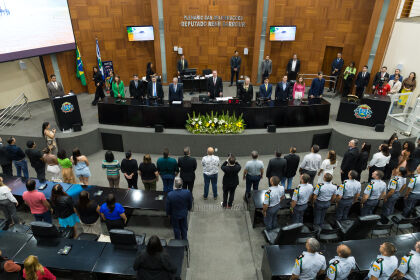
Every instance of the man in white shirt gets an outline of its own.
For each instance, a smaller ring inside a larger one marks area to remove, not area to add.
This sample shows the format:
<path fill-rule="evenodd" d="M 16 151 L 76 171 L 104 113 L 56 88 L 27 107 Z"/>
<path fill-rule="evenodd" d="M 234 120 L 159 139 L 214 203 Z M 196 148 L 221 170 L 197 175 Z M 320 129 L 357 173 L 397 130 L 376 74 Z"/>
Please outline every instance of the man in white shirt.
<path fill-rule="evenodd" d="M 292 271 L 292 275 L 290 280 L 311 280 L 316 279 L 317 276 L 323 274 L 326 268 L 326 260 L 324 256 L 319 253 L 321 247 L 319 242 L 314 238 L 309 238 L 307 241 L 305 246 L 307 251 L 304 251 L 296 260 Z"/>
<path fill-rule="evenodd" d="M 393 277 L 397 276 L 396 280 L 397 279 L 401 279 L 414 280 L 420 279 L 420 241 L 416 241 L 418 242 L 415 245 L 415 250 L 411 250 L 410 252 L 403 257 L 402 257 L 400 265 L 396 271 L 395 271 L 391 277 L 391 279 L 396 279 Z"/>
<path fill-rule="evenodd" d="M 337 252 L 338 256 L 335 257 L 329 261 L 329 266 L 327 270 L 327 275 L 326 279 L 331 280 L 346 280 L 349 275 L 351 271 L 356 269 L 356 263 L 355 259 L 351 254 L 351 249 L 346 245 L 342 244 L 337 247 Z"/>
<path fill-rule="evenodd" d="M 209 187 L 211 181 L 212 186 L 212 190 L 214 198 L 216 201 L 218 195 L 217 192 L 218 169 L 220 162 L 219 157 L 214 155 L 214 150 L 211 146 L 207 150 L 207 155 L 202 158 L 203 173 L 204 179 L 204 193 L 203 197 L 206 201 L 209 193 Z"/>
<path fill-rule="evenodd" d="M 61 83 L 56 80 L 56 78 L 55 74 L 53 74 L 50 76 L 51 80 L 47 85 L 48 92 L 50 99 L 52 99 L 56 97 L 61 97 L 65 95 L 64 90 L 64 89 Z"/>
<path fill-rule="evenodd" d="M 319 150 L 320 149 L 318 145 L 313 145 L 311 149 L 311 153 L 306 155 L 305 156 L 301 164 L 300 165 L 300 174 L 305 174 L 303 173 L 309 174 L 310 178 L 309 184 L 313 184 L 314 179 L 317 172 L 320 168 L 322 159 L 320 154 L 318 154 Z"/>

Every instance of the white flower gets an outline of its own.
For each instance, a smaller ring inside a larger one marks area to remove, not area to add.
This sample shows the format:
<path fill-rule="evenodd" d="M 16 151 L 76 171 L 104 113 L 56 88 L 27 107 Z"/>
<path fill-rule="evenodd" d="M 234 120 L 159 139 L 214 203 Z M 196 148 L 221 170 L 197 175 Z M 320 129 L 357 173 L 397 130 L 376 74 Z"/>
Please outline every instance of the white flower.
<path fill-rule="evenodd" d="M 218 119 L 216 118 L 214 118 L 214 122 L 217 123 Z"/>
<path fill-rule="evenodd" d="M 195 125 L 197 123 L 194 121 L 193 120 L 192 125 Z"/>
<path fill-rule="evenodd" d="M 209 120 L 210 125 L 212 122 L 212 120 Z"/>
<path fill-rule="evenodd" d="M 200 125 L 202 125 L 202 122 L 200 121 L 197 123 Z"/>

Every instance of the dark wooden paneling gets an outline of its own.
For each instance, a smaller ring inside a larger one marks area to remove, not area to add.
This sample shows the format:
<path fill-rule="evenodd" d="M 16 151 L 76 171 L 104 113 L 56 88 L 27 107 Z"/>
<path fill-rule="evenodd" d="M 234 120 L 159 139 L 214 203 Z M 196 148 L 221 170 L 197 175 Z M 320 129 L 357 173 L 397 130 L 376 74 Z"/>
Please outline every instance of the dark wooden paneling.
<path fill-rule="evenodd" d="M 321 69 L 323 61 L 325 46 L 332 46 L 343 47 L 343 57 L 346 65 L 351 61 L 359 61 L 370 21 L 375 1 L 357 0 L 272 0 L 270 3 L 267 28 L 267 39 L 269 36 L 269 25 L 297 25 L 296 41 L 292 42 L 273 42 L 267 41 L 265 50 L 265 54 L 269 54 L 273 61 L 273 72 L 271 81 L 278 81 L 285 72 L 287 62 L 291 57 L 293 53 L 297 53 L 301 63 L 301 73 L 315 73 Z"/>
<path fill-rule="evenodd" d="M 178 55 L 173 49 L 174 45 L 182 47 L 190 68 L 198 68 L 200 74 L 203 69 L 216 69 L 224 80 L 230 80 L 230 59 L 236 49 L 238 50 L 242 59 L 242 64 L 240 74 L 250 76 L 252 72 L 252 65 L 256 19 L 257 1 L 243 0 L 163 0 L 164 9 L 166 56 L 168 78 L 169 82 L 176 73 L 176 64 L 179 59 Z M 180 23 L 183 19 L 183 15 L 243 16 L 246 23 L 246 28 L 232 27 L 181 27 Z M 243 53 L 245 46 L 249 51 L 249 55 L 245 56 Z"/>

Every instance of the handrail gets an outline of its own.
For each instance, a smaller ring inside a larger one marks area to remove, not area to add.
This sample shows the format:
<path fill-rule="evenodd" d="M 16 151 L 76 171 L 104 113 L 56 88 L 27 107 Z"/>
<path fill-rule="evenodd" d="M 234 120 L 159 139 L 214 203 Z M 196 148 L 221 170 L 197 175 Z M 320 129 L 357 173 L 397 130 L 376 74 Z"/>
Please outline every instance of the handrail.
<path fill-rule="evenodd" d="M 22 118 L 27 119 L 32 117 L 31 114 L 30 107 L 28 101 L 28 99 L 24 93 L 22 93 L 10 104 L 4 109 L 0 112 L 0 129 L 2 129 L 6 127 L 14 126 L 18 121 L 22 119 Z M 28 114 L 28 117 L 24 118 L 25 114 Z"/>
<path fill-rule="evenodd" d="M 333 76 L 323 75 L 323 77 L 325 80 L 325 82 L 332 82 L 334 85 L 334 89 L 335 87 L 336 82 L 337 84 L 338 76 Z M 306 80 L 311 80 L 319 76 L 317 75 L 319 74 L 299 74 L 299 76 L 303 76 L 303 79 Z M 307 76 L 309 77 L 304 77 Z"/>

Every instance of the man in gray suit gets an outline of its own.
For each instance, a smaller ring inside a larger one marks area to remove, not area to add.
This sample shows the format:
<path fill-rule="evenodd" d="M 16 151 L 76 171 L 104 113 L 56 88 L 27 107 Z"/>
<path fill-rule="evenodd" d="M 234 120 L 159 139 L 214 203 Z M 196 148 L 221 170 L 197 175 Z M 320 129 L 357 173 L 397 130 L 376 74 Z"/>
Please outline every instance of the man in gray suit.
<path fill-rule="evenodd" d="M 47 85 L 48 92 L 50 100 L 56 97 L 61 97 L 65 95 L 64 90 L 64 89 L 61 83 L 56 81 L 56 76 L 53 74 L 50 76 L 51 80 Z"/>
<path fill-rule="evenodd" d="M 264 58 L 266 59 L 262 61 L 261 66 L 262 81 L 264 81 L 265 77 L 269 77 L 270 74 L 271 76 L 272 70 L 272 61 L 269 57 L 269 55 L 268 55 Z"/>

